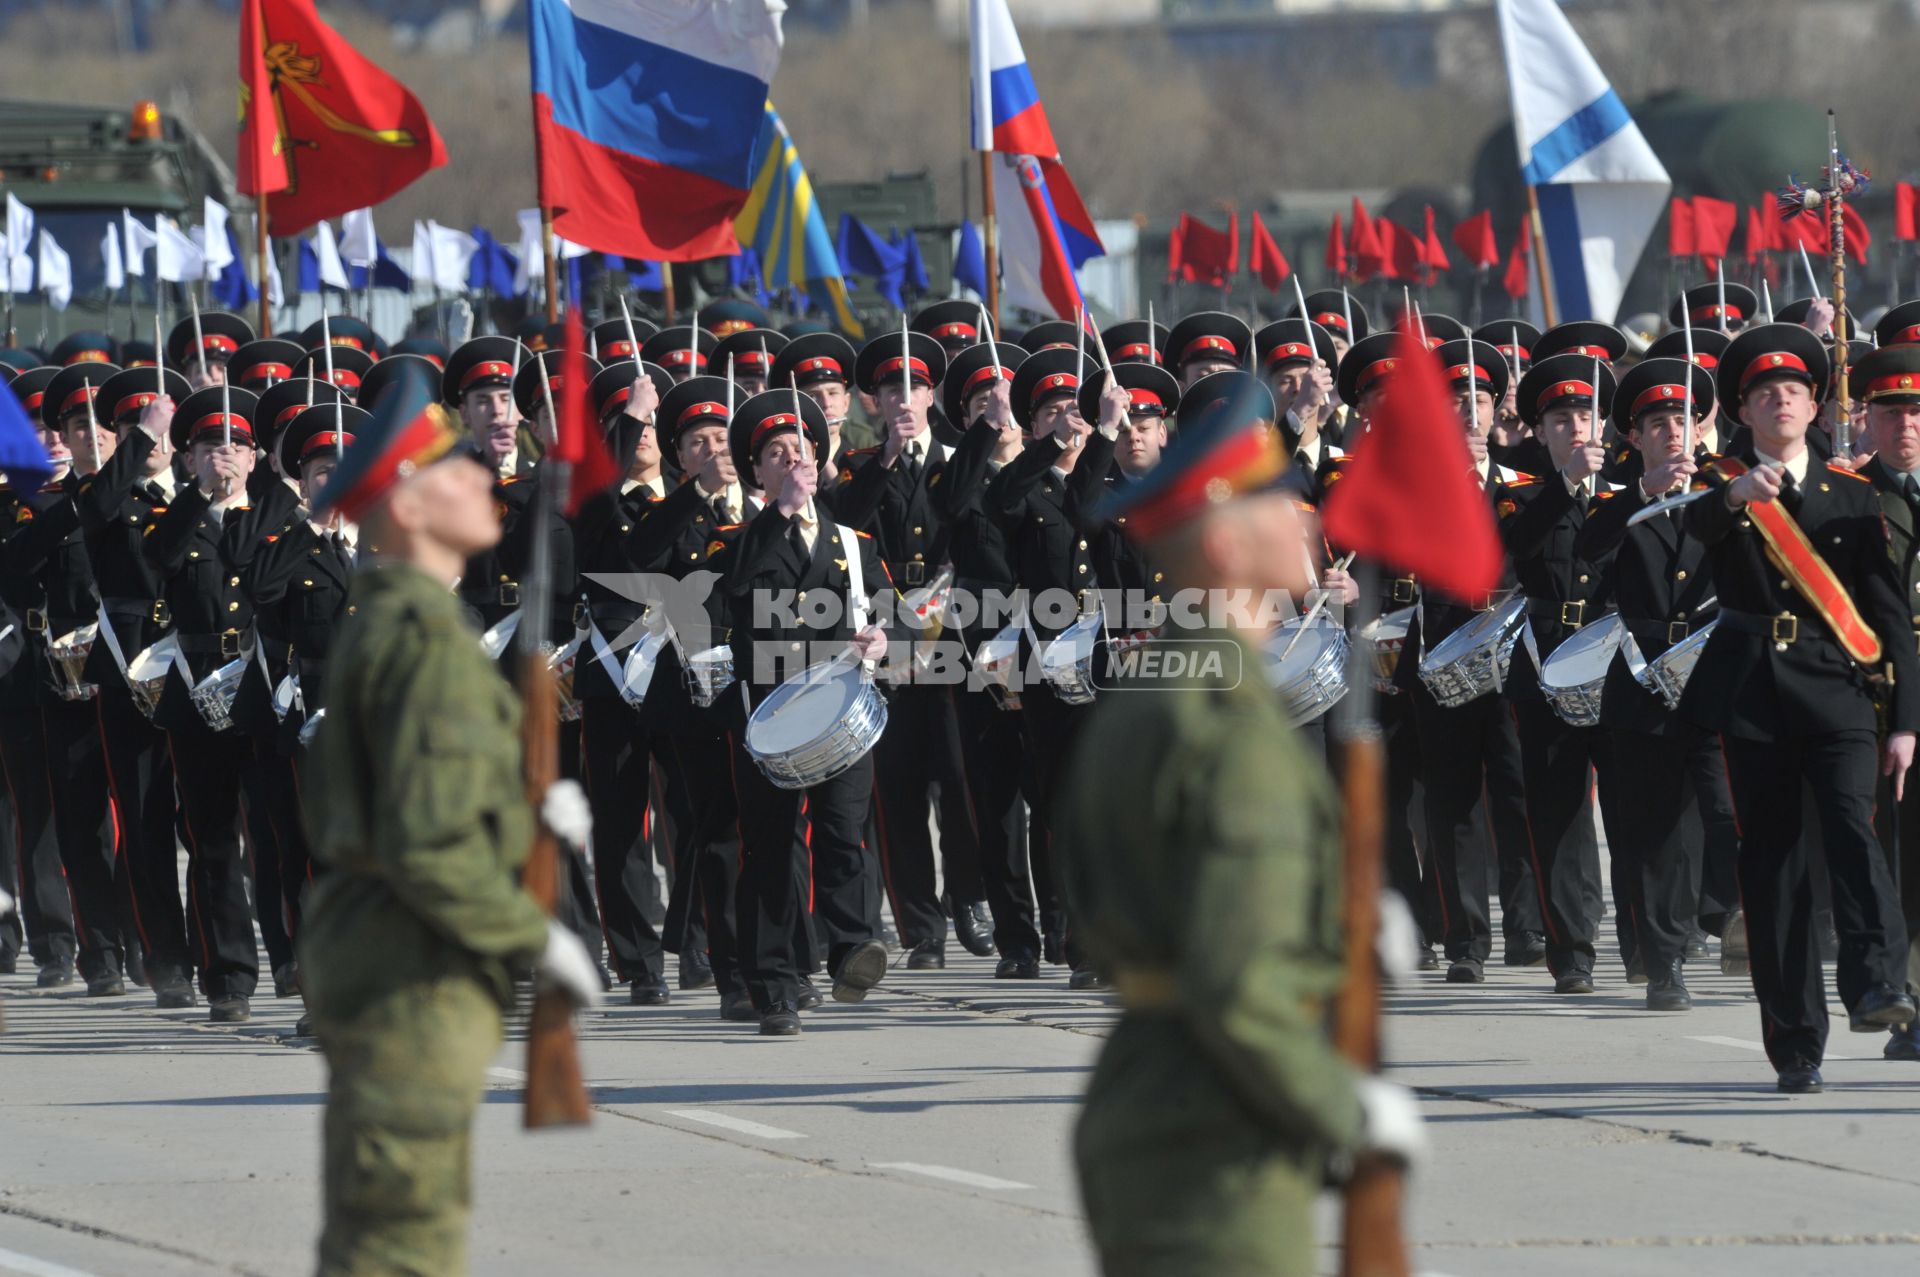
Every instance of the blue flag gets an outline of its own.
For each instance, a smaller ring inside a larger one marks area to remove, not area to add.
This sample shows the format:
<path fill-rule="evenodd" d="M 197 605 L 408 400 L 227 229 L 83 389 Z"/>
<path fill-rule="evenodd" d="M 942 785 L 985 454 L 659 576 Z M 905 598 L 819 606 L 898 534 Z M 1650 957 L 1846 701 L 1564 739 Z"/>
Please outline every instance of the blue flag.
<path fill-rule="evenodd" d="M 876 290 L 896 309 L 904 309 L 901 288 L 906 272 L 906 253 L 904 247 L 889 243 L 848 211 L 842 215 L 836 248 L 840 264 L 848 274 L 869 276 Z"/>
<path fill-rule="evenodd" d="M 470 261 L 468 275 L 468 288 L 473 291 L 489 290 L 498 296 L 513 296 L 514 279 L 518 266 L 517 256 L 496 240 L 486 228 L 475 224 L 470 231 L 477 243 L 476 251 Z"/>
<path fill-rule="evenodd" d="M 735 290 L 744 289 L 763 307 L 769 303 L 770 297 L 764 283 L 762 267 L 758 253 L 750 246 L 742 245 L 740 253 L 727 259 L 728 288 Z"/>
<path fill-rule="evenodd" d="M 229 225 L 227 233 L 232 259 L 212 281 L 209 288 L 209 297 L 224 310 L 239 312 L 258 300 L 259 294 L 255 284 L 248 278 L 244 265 L 244 256 L 234 231 Z"/>
<path fill-rule="evenodd" d="M 376 239 L 376 261 L 372 269 L 372 286 L 376 288 L 389 289 L 402 292 L 411 292 L 412 281 L 408 273 L 392 259 L 384 243 Z M 368 287 L 368 268 L 359 266 L 349 266 L 348 275 L 352 289 L 360 292 Z"/>
<path fill-rule="evenodd" d="M 10 387 L 0 388 L 0 471 L 16 491 L 32 492 L 45 485 L 53 473 L 53 466 L 47 450 L 41 443 L 36 429 L 19 398 Z"/>
<path fill-rule="evenodd" d="M 984 298 L 987 293 L 986 265 L 982 238 L 978 229 L 970 219 L 963 219 L 959 234 L 953 270 L 955 281 Z"/>
<path fill-rule="evenodd" d="M 903 235 L 897 227 L 893 229 L 892 242 L 904 250 L 904 280 L 906 285 L 917 296 L 925 294 L 929 288 L 928 276 L 915 233 L 908 231 Z"/>

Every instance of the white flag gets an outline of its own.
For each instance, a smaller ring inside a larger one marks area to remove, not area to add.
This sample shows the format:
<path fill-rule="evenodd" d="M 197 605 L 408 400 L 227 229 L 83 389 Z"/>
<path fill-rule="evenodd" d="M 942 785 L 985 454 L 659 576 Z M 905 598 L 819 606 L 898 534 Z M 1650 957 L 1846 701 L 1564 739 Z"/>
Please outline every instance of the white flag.
<path fill-rule="evenodd" d="M 545 252 L 541 212 L 538 207 L 519 210 L 517 217 L 521 237 L 516 250 L 517 260 L 514 283 L 516 294 L 526 294 L 530 289 L 533 281 L 543 275 Z M 556 260 L 564 261 L 586 255 L 593 250 L 585 246 L 572 242 L 556 234 L 554 240 Z"/>
<path fill-rule="evenodd" d="M 109 292 L 117 292 L 126 286 L 126 277 L 120 245 L 119 227 L 109 221 L 101 243 L 101 251 L 106 287 Z"/>
<path fill-rule="evenodd" d="M 269 303 L 275 309 L 285 306 L 285 300 L 282 281 L 277 254 L 269 253 L 267 259 L 268 278 L 266 286 Z"/>
<path fill-rule="evenodd" d="M 204 274 L 204 257 L 192 239 L 171 219 L 161 214 L 156 222 L 155 275 L 160 281 L 183 282 L 202 278 Z"/>
<path fill-rule="evenodd" d="M 156 234 L 135 218 L 129 210 L 123 209 L 121 228 L 124 266 L 127 274 L 145 276 L 145 254 L 158 243 Z"/>
<path fill-rule="evenodd" d="M 210 196 L 205 198 L 203 216 L 204 240 L 202 247 L 205 258 L 204 270 L 205 278 L 212 279 L 221 274 L 235 259 L 228 231 L 229 213 L 226 207 Z"/>
<path fill-rule="evenodd" d="M 349 279 L 329 223 L 323 220 L 314 225 L 313 246 L 317 262 L 319 278 L 322 285 L 346 291 L 350 288 Z"/>
<path fill-rule="evenodd" d="M 72 299 L 73 289 L 71 257 L 57 243 L 46 229 L 42 228 L 39 233 L 39 287 L 55 310 L 64 311 Z"/>
<path fill-rule="evenodd" d="M 1615 321 L 1624 292 L 1671 191 L 1671 179 L 1606 77 L 1555 0 L 1499 0 L 1499 19 L 1509 76 L 1518 160 L 1523 178 L 1537 193 L 1559 321 Z"/>
<path fill-rule="evenodd" d="M 412 276 L 415 282 L 429 283 L 440 291 L 460 293 L 466 291 L 468 265 L 478 245 L 472 236 L 455 228 L 445 227 L 431 220 L 414 224 Z"/>
<path fill-rule="evenodd" d="M 27 292 L 33 289 L 33 270 L 32 239 L 35 220 L 33 212 L 9 191 L 6 198 L 6 216 L 4 242 L 0 242 L 0 265 L 4 265 L 8 289 L 13 292 Z"/>
<path fill-rule="evenodd" d="M 365 268 L 374 264 L 378 258 L 378 242 L 371 208 L 350 211 L 342 217 L 342 229 L 338 244 L 339 254 L 348 265 Z"/>

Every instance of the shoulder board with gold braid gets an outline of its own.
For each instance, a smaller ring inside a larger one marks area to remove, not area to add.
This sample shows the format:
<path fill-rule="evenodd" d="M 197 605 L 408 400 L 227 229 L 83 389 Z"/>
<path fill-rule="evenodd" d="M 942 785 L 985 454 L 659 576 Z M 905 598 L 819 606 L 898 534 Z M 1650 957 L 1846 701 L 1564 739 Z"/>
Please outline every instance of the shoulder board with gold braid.
<path fill-rule="evenodd" d="M 1526 484 L 1539 482 L 1538 478 L 1531 473 L 1513 470 L 1514 479 L 1506 481 L 1510 484 Z"/>
<path fill-rule="evenodd" d="M 1872 480 L 1868 477 L 1844 466 L 1829 461 L 1826 468 L 1829 472 L 1856 480 L 1871 485 Z"/>
<path fill-rule="evenodd" d="M 1618 495 L 1618 492 L 1614 490 L 1606 490 L 1604 491 L 1597 491 L 1594 495 L 1596 500 L 1602 501 L 1611 499 Z"/>
<path fill-rule="evenodd" d="M 1762 535 L 1769 561 L 1781 570 L 1797 593 L 1810 604 L 1833 631 L 1846 653 L 1862 665 L 1872 667 L 1879 662 L 1883 651 L 1879 639 L 1825 559 L 1821 557 L 1799 524 L 1779 501 L 1749 502 L 1742 510 Z M 1736 458 L 1722 457 L 1711 467 L 1731 481 L 1749 470 Z"/>

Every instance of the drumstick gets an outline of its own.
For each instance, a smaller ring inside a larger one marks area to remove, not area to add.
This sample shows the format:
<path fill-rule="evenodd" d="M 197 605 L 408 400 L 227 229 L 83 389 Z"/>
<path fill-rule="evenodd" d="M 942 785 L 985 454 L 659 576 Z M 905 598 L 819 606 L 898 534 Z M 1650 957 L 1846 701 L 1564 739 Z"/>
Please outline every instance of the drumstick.
<path fill-rule="evenodd" d="M 1312 624 L 1324 612 L 1331 591 L 1323 591 L 1310 610 L 1302 620 L 1300 627 L 1281 654 L 1280 659 L 1284 661 L 1290 654 Z M 1350 552 L 1335 563 L 1335 569 L 1344 572 L 1355 557 L 1355 552 Z"/>

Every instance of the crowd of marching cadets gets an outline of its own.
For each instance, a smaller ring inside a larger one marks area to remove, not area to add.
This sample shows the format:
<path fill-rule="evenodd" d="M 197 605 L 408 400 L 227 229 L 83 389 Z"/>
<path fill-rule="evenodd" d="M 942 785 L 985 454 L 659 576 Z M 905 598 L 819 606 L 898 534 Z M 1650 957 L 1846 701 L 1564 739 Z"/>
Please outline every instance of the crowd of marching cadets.
<path fill-rule="evenodd" d="M 202 313 L 173 327 L 164 350 L 77 333 L 46 356 L 0 351 L 6 375 L 61 468 L 47 487 L 0 497 L 0 598 L 14 627 L 0 642 L 0 749 L 7 781 L 0 847 L 21 908 L 0 939 L 6 970 L 26 945 L 46 987 L 81 979 L 97 997 L 147 984 L 163 1007 L 208 1000 L 215 1020 L 245 1019 L 257 979 L 256 920 L 279 997 L 298 991 L 293 941 L 312 874 L 299 812 L 304 731 L 323 713 L 329 635 L 352 608 L 357 529 L 308 512 L 360 425 L 410 376 L 430 380 L 495 472 L 502 542 L 469 564 L 456 589 L 495 651 L 517 623 L 537 544 L 551 547 L 556 668 L 563 674 L 562 772 L 583 782 L 594 815 L 590 847 L 571 858 L 562 913 L 642 1006 L 669 1002 L 667 952 L 683 991 L 717 986 L 721 1016 L 789 1035 L 824 995 L 857 1002 L 893 965 L 880 914 L 885 893 L 907 970 L 944 967 L 949 936 L 1014 980 L 1063 963 L 1076 990 L 1103 984 L 1079 951 L 1049 853 L 1050 803 L 1068 751 L 1125 746 L 1078 739 L 1099 668 L 1156 631 L 1095 624 L 1090 657 L 1016 689 L 982 676 L 888 686 L 885 728 L 869 755 L 799 788 L 773 782 L 742 747 L 746 719 L 774 687 L 765 651 L 837 643 L 884 658 L 872 597 L 1060 591 L 1074 614 L 1029 613 L 1009 636 L 1022 658 L 1077 636 L 1120 592 L 1155 618 L 1162 577 L 1097 498 L 1150 472 L 1181 417 L 1245 392 L 1261 397 L 1312 503 L 1335 487 L 1415 334 L 1439 361 L 1506 551 L 1501 590 L 1452 599 L 1388 569 L 1364 572 L 1317 537 L 1305 548 L 1326 596 L 1368 616 L 1389 755 L 1388 874 L 1420 925 L 1425 967 L 1460 985 L 1484 981 L 1497 898 L 1505 964 L 1547 967 L 1556 993 L 1592 993 L 1603 908 L 1594 804 L 1606 835 L 1622 978 L 1659 1010 L 1686 1010 L 1689 960 L 1752 974 L 1782 1086 L 1814 1087 L 1826 1030 L 1820 956 L 1832 957 L 1855 1030 L 1891 1030 L 1888 1055 L 1919 1059 L 1907 963 L 1920 866 L 1899 863 L 1919 834 L 1878 763 L 1919 720 L 1920 565 L 1914 560 L 1920 491 L 1920 303 L 1896 308 L 1851 349 L 1851 419 L 1835 421 L 1831 304 L 1812 298 L 1761 322 L 1744 287 L 1694 289 L 1651 342 L 1602 323 L 1463 325 L 1443 314 L 1403 315 L 1385 332 L 1341 289 L 1303 296 L 1306 314 L 1255 327 L 1221 311 L 1091 330 L 1053 321 L 996 342 L 975 302 L 940 302 L 859 348 L 817 324 L 775 329 L 756 306 L 723 300 L 676 327 L 618 316 L 587 328 L 589 399 L 624 476 L 567 517 L 534 496 L 563 375 L 558 324 L 444 347 L 424 338 L 388 345 L 351 316 L 263 339 L 233 314 Z M 662 633 L 661 601 L 619 586 L 626 574 L 710 580 L 704 650 Z M 837 596 L 826 630 L 751 605 L 780 590 Z M 1005 635 L 962 619 L 956 638 L 971 659 Z M 1813 460 L 1767 452 L 1798 415 Z M 1296 715 L 1317 742 L 1334 694 Z M 1704 487 L 1724 493 L 1651 511 L 1658 500 Z"/>

